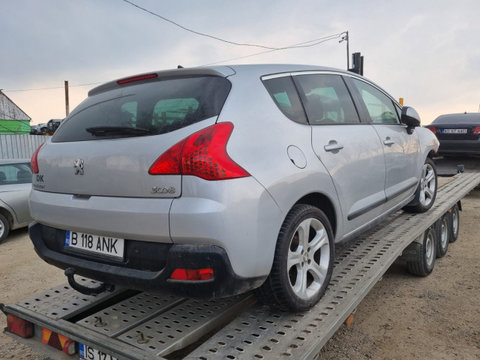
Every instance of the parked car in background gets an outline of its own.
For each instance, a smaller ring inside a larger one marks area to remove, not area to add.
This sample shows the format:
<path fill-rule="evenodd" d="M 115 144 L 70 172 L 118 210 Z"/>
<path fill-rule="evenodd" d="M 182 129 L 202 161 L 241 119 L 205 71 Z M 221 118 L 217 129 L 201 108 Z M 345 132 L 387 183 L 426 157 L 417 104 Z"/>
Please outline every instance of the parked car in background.
<path fill-rule="evenodd" d="M 19 228 L 27 226 L 31 219 L 28 204 L 28 197 L 31 190 L 32 176 L 29 160 L 0 160 L 0 243 L 6 239 L 10 231 Z"/>
<path fill-rule="evenodd" d="M 419 212 L 427 211 L 435 201 L 437 182 L 435 167 L 430 157 L 438 150 L 438 139 L 428 130 L 420 126 L 419 115 L 410 107 L 402 107 L 380 87 L 356 74 L 324 67 L 288 65 L 243 65 L 170 70 L 138 75 L 110 82 L 91 90 L 88 97 L 62 123 L 52 138 L 32 156 L 32 168 L 35 175 L 29 206 L 36 222 L 30 228 L 30 235 L 38 254 L 49 263 L 65 269 L 70 283 L 82 292 L 86 290 L 74 280 L 75 273 L 107 283 L 148 291 L 165 288 L 187 296 L 219 297 L 241 293 L 256 288 L 263 301 L 296 311 L 312 307 L 324 293 L 331 277 L 336 244 L 353 238 L 401 208 Z"/>
<path fill-rule="evenodd" d="M 42 124 L 31 125 L 31 129 L 30 134 L 33 135 L 45 135 L 47 131 L 47 124 L 45 123 L 40 123 Z"/>
<path fill-rule="evenodd" d="M 435 134 L 440 142 L 439 154 L 448 155 L 461 155 L 480 154 L 480 113 L 459 113 L 457 114 L 448 114 L 437 117 L 427 128 Z"/>

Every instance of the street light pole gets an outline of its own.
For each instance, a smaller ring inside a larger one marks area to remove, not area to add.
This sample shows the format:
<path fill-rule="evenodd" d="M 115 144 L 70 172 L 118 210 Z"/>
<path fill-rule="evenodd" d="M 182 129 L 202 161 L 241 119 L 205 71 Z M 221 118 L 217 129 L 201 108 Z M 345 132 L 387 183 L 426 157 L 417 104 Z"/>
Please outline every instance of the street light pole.
<path fill-rule="evenodd" d="M 341 34 L 343 35 L 339 43 L 346 41 L 347 61 L 347 70 L 351 69 L 350 68 L 349 61 L 350 56 L 349 53 L 349 32 L 347 31 Z"/>

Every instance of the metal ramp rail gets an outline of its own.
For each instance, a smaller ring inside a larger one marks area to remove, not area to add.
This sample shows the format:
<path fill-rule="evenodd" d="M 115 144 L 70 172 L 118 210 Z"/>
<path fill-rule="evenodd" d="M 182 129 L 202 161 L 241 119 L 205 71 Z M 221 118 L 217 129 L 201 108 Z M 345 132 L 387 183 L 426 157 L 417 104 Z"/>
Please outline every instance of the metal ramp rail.
<path fill-rule="evenodd" d="M 120 359 L 199 359 L 203 360 L 224 359 L 315 359 L 323 346 L 338 329 L 408 245 L 417 238 L 442 215 L 480 183 L 480 173 L 474 172 L 457 175 L 454 180 L 439 189 L 434 207 L 425 214 L 412 214 L 397 212 L 376 228 L 344 246 L 338 250 L 331 282 L 325 295 L 316 306 L 304 313 L 291 314 L 256 304 L 253 295 L 248 294 L 231 298 L 208 301 L 182 298 L 162 293 L 137 293 L 133 295 L 127 291 L 120 290 L 95 296 L 81 295 L 66 285 L 55 288 L 14 305 L 5 306 L 5 311 L 31 321 L 39 327 L 45 327 L 110 354 Z"/>

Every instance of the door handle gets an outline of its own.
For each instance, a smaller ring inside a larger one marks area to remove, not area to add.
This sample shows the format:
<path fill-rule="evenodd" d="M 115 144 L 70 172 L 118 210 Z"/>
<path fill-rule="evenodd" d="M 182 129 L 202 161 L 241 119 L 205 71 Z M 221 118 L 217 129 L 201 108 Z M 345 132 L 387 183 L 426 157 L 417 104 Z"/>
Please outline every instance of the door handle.
<path fill-rule="evenodd" d="M 340 144 L 339 144 L 334 140 L 330 140 L 328 144 L 324 146 L 324 150 L 328 152 L 333 152 L 338 151 L 344 148 L 344 146 Z"/>
<path fill-rule="evenodd" d="M 384 145 L 385 145 L 389 146 L 394 144 L 395 142 L 389 137 L 388 137 L 383 141 Z"/>

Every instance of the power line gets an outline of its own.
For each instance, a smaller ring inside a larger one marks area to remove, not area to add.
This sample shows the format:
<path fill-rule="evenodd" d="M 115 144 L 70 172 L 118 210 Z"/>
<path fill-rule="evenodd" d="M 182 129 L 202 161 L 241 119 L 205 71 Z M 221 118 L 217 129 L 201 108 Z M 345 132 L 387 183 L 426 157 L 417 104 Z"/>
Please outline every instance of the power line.
<path fill-rule="evenodd" d="M 64 89 L 64 86 L 60 86 L 56 87 L 49 87 L 39 88 L 19 89 L 14 89 L 8 90 L 10 89 L 5 89 L 2 91 L 15 92 L 35 91 L 49 90 Z M 95 82 L 93 83 L 79 84 L 75 85 L 71 85 L 68 87 L 79 87 L 90 86 L 100 84 L 103 82 Z"/>
<path fill-rule="evenodd" d="M 264 54 L 282 50 L 293 49 L 303 47 L 310 47 L 315 46 L 330 40 L 336 39 L 342 36 L 346 32 L 341 32 L 343 33 L 336 34 L 313 40 L 288 46 L 284 48 L 273 49 L 252 54 L 233 58 L 228 59 L 215 62 L 202 65 L 200 66 L 207 66 L 214 65 L 226 62 L 237 60 L 248 58 Z"/>
<path fill-rule="evenodd" d="M 186 27 L 159 14 L 145 8 L 129 0 L 121 0 L 126 3 L 139 9 L 154 16 L 172 24 L 188 32 L 201 36 L 216 40 L 225 43 L 232 45 L 241 46 L 254 47 L 261 48 L 269 50 L 283 50 L 287 49 L 296 48 L 309 47 L 317 44 L 308 45 L 304 45 L 300 44 L 290 46 L 282 47 L 274 47 L 257 44 L 245 43 L 241 43 L 228 40 L 212 35 L 197 31 Z M 342 34 L 335 34 L 338 38 Z M 309 43 L 317 40 L 313 40 L 306 42 Z"/>

